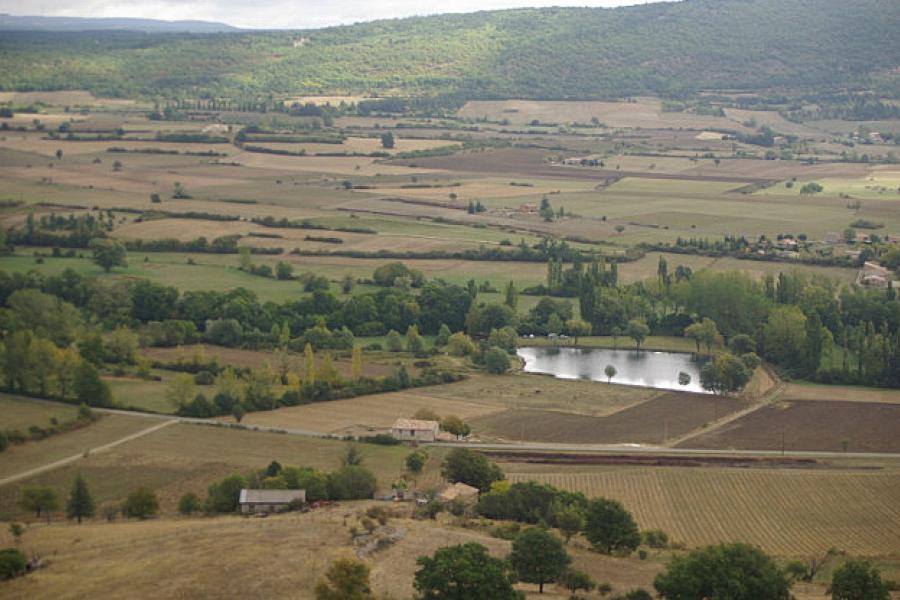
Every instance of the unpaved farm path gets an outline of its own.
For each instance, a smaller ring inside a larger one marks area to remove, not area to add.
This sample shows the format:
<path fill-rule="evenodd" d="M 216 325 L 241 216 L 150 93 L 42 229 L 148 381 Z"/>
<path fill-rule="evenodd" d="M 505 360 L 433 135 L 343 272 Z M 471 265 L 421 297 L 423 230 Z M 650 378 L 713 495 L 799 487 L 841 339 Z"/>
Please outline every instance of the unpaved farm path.
<path fill-rule="evenodd" d="M 87 454 L 93 454 L 105 451 L 124 443 L 128 442 L 178 422 L 178 419 L 169 419 L 143 430 L 142 430 L 106 444 L 89 449 L 82 453 L 74 455 L 37 467 L 33 468 L 5 478 L 0 479 L 0 486 L 6 485 L 47 471 L 61 467 L 76 461 L 82 458 Z"/>

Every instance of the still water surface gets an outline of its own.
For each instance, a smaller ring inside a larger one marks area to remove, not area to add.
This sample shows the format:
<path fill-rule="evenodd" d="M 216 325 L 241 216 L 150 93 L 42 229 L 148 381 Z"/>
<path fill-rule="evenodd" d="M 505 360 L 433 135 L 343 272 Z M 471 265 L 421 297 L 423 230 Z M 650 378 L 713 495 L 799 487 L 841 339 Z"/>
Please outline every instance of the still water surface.
<path fill-rule="evenodd" d="M 607 365 L 615 366 L 617 373 L 612 379 L 613 383 L 665 389 L 705 393 L 700 384 L 700 370 L 702 363 L 694 360 L 692 354 L 669 352 L 599 349 L 522 347 L 516 352 L 525 362 L 525 371 L 531 373 L 548 374 L 565 379 L 584 379 L 607 382 L 604 371 Z M 678 376 L 681 371 L 688 373 L 692 377 L 689 385 L 679 385 Z"/>

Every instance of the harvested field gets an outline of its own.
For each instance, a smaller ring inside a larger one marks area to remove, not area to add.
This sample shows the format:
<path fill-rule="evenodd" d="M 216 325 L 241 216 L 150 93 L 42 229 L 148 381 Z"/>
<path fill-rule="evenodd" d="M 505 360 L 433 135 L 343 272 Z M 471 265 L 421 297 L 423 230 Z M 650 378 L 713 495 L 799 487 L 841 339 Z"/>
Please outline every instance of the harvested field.
<path fill-rule="evenodd" d="M 461 116 L 469 118 L 487 118 L 497 121 L 505 119 L 518 124 L 529 124 L 535 119 L 545 123 L 590 122 L 594 117 L 609 127 L 626 127 L 688 129 L 724 129 L 746 131 L 740 122 L 723 117 L 705 116 L 674 112 L 662 112 L 662 102 L 653 98 L 639 98 L 627 102 L 575 101 L 491 100 L 470 101 L 458 112 Z"/>
<path fill-rule="evenodd" d="M 824 553 L 831 547 L 866 556 L 896 553 L 900 545 L 900 475 L 896 470 L 852 472 L 827 470 L 637 467 L 566 467 L 558 465 L 503 464 L 511 481 L 539 480 L 565 489 L 617 499 L 632 511 L 641 528 L 662 528 L 676 541 L 681 541 L 692 547 L 727 541 L 739 541 L 758 545 L 768 552 L 783 556 L 807 557 Z"/>
<path fill-rule="evenodd" d="M 512 409 L 472 420 L 472 426 L 483 438 L 493 437 L 505 439 L 582 444 L 664 444 L 667 440 L 687 433 L 748 406 L 746 402 L 732 398 L 717 398 L 702 394 L 666 393 L 646 401 L 604 417 L 590 417 L 561 412 Z"/>
<path fill-rule="evenodd" d="M 851 452 L 879 452 L 900 453 L 900 404 L 835 401 L 797 401 L 765 406 L 713 431 L 682 442 L 678 447 L 697 448 L 719 448 L 749 450 L 780 450 L 784 439 L 784 448 L 788 451 L 840 451 L 845 449 Z"/>
<path fill-rule="evenodd" d="M 442 415 L 453 414 L 468 419 L 496 410 L 495 407 L 463 400 L 449 400 L 428 396 L 428 388 L 421 391 L 401 392 L 325 402 L 249 414 L 245 416 L 242 422 L 249 425 L 262 425 L 289 429 L 298 428 L 336 435 L 368 435 L 388 432 L 394 421 L 399 418 L 410 418 L 419 409 L 428 408 Z"/>
<path fill-rule="evenodd" d="M 534 411 L 567 411 L 572 419 L 611 414 L 660 395 L 660 391 L 629 386 L 606 386 L 584 381 L 566 381 L 525 374 L 516 374 L 501 378 L 475 374 L 466 380 L 451 384 L 307 405 L 247 414 L 242 422 L 254 425 L 302 429 L 337 434 L 368 434 L 387 431 L 396 418 L 411 417 L 419 408 L 428 408 L 443 416 L 454 414 L 473 423 L 477 435 L 484 433 L 476 424 L 482 419 L 490 419 L 512 409 L 526 409 Z"/>
<path fill-rule="evenodd" d="M 806 383 L 791 383 L 786 385 L 785 389 L 779 397 L 782 400 L 844 401 L 849 402 L 882 403 L 900 404 L 900 390 L 854 386 L 826 385 Z"/>
<path fill-rule="evenodd" d="M 547 151 L 514 149 L 504 149 L 492 151 L 458 153 L 450 156 L 423 158 L 393 161 L 393 164 L 415 166 L 423 168 L 478 173 L 516 173 L 534 177 L 576 180 L 603 181 L 611 177 L 630 177 L 652 179 L 743 183 L 747 184 L 767 181 L 767 179 L 734 175 L 687 175 L 657 172 L 623 171 L 604 169 L 558 166 L 545 162 Z"/>

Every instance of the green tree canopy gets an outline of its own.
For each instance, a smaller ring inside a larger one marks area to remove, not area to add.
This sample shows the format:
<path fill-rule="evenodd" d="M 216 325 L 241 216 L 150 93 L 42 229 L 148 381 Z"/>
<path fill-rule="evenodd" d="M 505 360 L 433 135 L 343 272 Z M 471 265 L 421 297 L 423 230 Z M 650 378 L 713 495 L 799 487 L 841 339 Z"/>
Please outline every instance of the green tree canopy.
<path fill-rule="evenodd" d="M 481 453 L 464 448 L 453 448 L 448 454 L 442 466 L 442 474 L 450 483 L 460 482 L 473 486 L 484 492 L 489 491 L 492 482 L 504 479 L 504 474 L 498 466 L 490 461 Z"/>
<path fill-rule="evenodd" d="M 585 536 L 595 548 L 608 554 L 615 552 L 631 553 L 640 545 L 641 539 L 638 527 L 632 516 L 619 502 L 603 498 L 598 498 L 590 501 L 586 511 Z"/>
<path fill-rule="evenodd" d="M 693 551 L 686 556 L 674 558 L 665 572 L 655 577 L 654 586 L 664 600 L 703 600 L 713 598 L 733 600 L 790 600 L 789 583 L 788 579 L 771 558 L 757 548 L 746 544 L 735 543 L 710 546 Z"/>
<path fill-rule="evenodd" d="M 76 519 L 80 525 L 83 519 L 93 517 L 95 513 L 95 507 L 94 502 L 86 482 L 81 474 L 77 474 L 73 482 L 72 489 L 67 504 L 67 517 L 70 519 Z"/>
<path fill-rule="evenodd" d="M 829 589 L 832 600 L 890 600 L 891 595 L 887 584 L 882 581 L 879 571 L 866 561 L 850 560 L 834 571 Z"/>
<path fill-rule="evenodd" d="M 567 567 L 571 560 L 562 543 L 558 538 L 544 529 L 532 527 L 519 534 L 513 542 L 509 559 L 510 563 L 517 573 L 520 581 L 539 584 L 539 593 L 543 593 L 544 584 L 556 581 Z"/>
<path fill-rule="evenodd" d="M 418 559 L 419 570 L 415 573 L 414 586 L 421 600 L 517 600 L 518 595 L 512 586 L 515 581 L 515 577 L 506 562 L 491 556 L 485 547 L 476 542 L 438 549 L 432 557 L 422 557 Z"/>
<path fill-rule="evenodd" d="M 115 266 L 127 267 L 127 252 L 123 243 L 115 239 L 101 238 L 96 238 L 90 241 L 90 247 L 94 262 L 106 272 L 110 272 Z"/>

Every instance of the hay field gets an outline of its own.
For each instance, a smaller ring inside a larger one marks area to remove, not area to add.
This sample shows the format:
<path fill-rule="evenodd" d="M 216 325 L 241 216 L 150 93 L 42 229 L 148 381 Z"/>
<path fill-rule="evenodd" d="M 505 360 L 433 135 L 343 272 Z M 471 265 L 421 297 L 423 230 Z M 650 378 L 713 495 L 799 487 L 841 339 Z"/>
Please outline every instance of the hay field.
<path fill-rule="evenodd" d="M 322 153 L 327 154 L 341 152 L 366 154 L 378 152 L 385 152 L 389 154 L 425 150 L 454 144 L 453 140 L 425 139 L 406 139 L 399 134 L 395 133 L 395 146 L 391 149 L 383 148 L 380 137 L 348 137 L 342 144 L 267 142 L 248 142 L 249 145 L 296 152 L 303 150 L 309 155 Z"/>
<path fill-rule="evenodd" d="M 364 434 L 387 431 L 397 418 L 410 418 L 419 408 L 428 408 L 443 416 L 454 414 L 472 423 L 476 436 L 490 436 L 491 432 L 480 424 L 485 420 L 502 419 L 507 412 L 515 410 L 558 411 L 575 419 L 600 417 L 617 412 L 662 395 L 658 390 L 628 386 L 606 386 L 584 381 L 564 381 L 542 376 L 519 373 L 505 376 L 472 375 L 469 379 L 451 384 L 307 405 L 247 414 L 244 423 L 287 428 L 298 428 L 336 434 Z"/>
<path fill-rule="evenodd" d="M 871 556 L 896 553 L 900 547 L 900 474 L 895 466 L 882 471 L 650 467 L 634 468 L 611 467 L 606 469 L 539 465 L 504 465 L 510 479 L 516 481 L 535 479 L 563 488 L 619 500 L 632 511 L 641 528 L 660 528 L 668 532 L 671 538 L 695 546 L 726 541 L 740 541 L 758 545 L 768 552 L 783 556 L 807 557 L 821 554 L 833 547 L 855 554 Z"/>
<path fill-rule="evenodd" d="M 540 101 L 518 100 L 494 101 L 470 101 L 457 113 L 462 117 L 470 119 L 485 118 L 496 121 L 506 119 L 515 124 L 529 124 L 535 119 L 547 123 L 589 122 L 595 117 L 608 127 L 622 127 L 704 129 L 722 129 L 745 130 L 741 124 L 725 117 L 700 116 L 686 113 L 662 113 L 662 102 L 651 98 L 638 98 L 633 102 L 564 101 Z"/>

